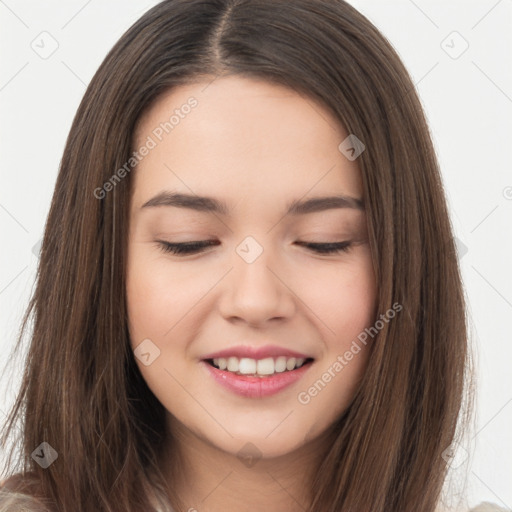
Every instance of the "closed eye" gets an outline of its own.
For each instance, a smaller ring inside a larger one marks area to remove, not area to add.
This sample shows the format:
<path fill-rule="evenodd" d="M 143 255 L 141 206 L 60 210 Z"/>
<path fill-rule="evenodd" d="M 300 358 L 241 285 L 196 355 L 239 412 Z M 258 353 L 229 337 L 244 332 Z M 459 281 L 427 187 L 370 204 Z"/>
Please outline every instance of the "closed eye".
<path fill-rule="evenodd" d="M 298 245 L 304 246 L 310 249 L 315 252 L 322 254 L 338 253 L 343 252 L 348 252 L 352 244 L 349 240 L 344 242 L 323 243 L 301 242 L 297 242 Z"/>
<path fill-rule="evenodd" d="M 164 241 L 158 241 L 159 244 L 162 250 L 167 253 L 171 253 L 179 255 L 185 255 L 198 253 L 203 251 L 205 248 L 216 244 L 216 241 L 212 240 L 205 241 L 194 241 L 182 243 L 172 243 Z"/>
<path fill-rule="evenodd" d="M 180 243 L 173 243 L 159 240 L 158 243 L 161 249 L 166 253 L 171 253 L 177 255 L 188 255 L 202 252 L 208 247 L 221 243 L 215 240 L 195 241 Z M 334 254 L 344 252 L 348 252 L 352 245 L 351 241 L 324 243 L 318 243 L 299 241 L 297 244 L 305 247 L 318 254 Z"/>

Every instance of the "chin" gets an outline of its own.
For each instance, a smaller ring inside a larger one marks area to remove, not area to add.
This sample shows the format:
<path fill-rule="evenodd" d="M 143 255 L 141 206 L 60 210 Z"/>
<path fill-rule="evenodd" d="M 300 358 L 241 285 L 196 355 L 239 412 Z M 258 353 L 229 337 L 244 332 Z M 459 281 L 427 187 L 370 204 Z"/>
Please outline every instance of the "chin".
<path fill-rule="evenodd" d="M 240 458 L 246 455 L 253 455 L 262 458 L 272 458 L 284 456 L 298 449 L 306 443 L 307 429 L 303 424 L 296 430 L 289 422 L 289 418 L 285 420 L 281 417 L 278 421 L 267 422 L 258 424 L 254 422 L 250 424 L 243 420 L 238 423 L 230 423 L 228 430 L 233 437 L 228 436 L 224 431 L 213 437 L 210 431 L 205 440 L 211 445 L 221 450 L 232 454 Z M 278 428 L 280 423 L 283 428 Z M 205 438 L 204 433 L 200 436 Z"/>

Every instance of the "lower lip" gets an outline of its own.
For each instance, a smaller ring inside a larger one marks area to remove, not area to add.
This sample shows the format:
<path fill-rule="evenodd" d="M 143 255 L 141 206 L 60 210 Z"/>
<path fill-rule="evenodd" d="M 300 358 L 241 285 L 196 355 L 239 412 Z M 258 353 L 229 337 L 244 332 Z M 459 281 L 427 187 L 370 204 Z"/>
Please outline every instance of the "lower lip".
<path fill-rule="evenodd" d="M 205 361 L 201 361 L 211 375 L 217 382 L 236 394 L 250 398 L 260 398 L 274 395 L 295 383 L 308 371 L 313 361 L 310 361 L 299 368 L 295 370 L 276 373 L 271 376 L 263 377 L 245 376 L 218 369 Z"/>

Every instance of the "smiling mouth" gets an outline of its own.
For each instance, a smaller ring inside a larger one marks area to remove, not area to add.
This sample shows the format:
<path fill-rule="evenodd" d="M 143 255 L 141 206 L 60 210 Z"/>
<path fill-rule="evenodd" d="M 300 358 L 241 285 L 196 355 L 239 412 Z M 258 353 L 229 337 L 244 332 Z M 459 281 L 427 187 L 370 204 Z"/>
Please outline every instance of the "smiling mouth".
<path fill-rule="evenodd" d="M 309 365 L 315 360 L 312 358 L 298 358 L 292 357 L 281 356 L 277 357 L 270 357 L 258 360 L 250 358 L 242 358 L 234 357 L 207 359 L 203 360 L 215 368 L 238 376 L 257 377 L 266 378 L 285 373 L 290 373 L 304 366 Z"/>

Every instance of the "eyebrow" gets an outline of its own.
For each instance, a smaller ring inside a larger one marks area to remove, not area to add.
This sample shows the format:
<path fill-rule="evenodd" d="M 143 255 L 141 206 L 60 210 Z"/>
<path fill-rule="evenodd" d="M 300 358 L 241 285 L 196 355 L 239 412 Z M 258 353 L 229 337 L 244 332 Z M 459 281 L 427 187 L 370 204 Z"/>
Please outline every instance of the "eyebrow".
<path fill-rule="evenodd" d="M 163 191 L 158 194 L 143 204 L 141 209 L 151 207 L 170 206 L 174 207 L 187 208 L 198 211 L 225 215 L 229 215 L 229 209 L 226 203 L 217 199 L 210 197 Z M 334 196 L 316 197 L 305 200 L 295 200 L 288 204 L 285 215 L 299 215 L 323 211 L 336 208 L 349 208 L 364 211 L 364 204 L 362 199 L 344 195 L 338 195 Z"/>

